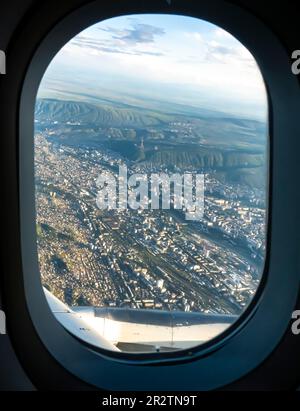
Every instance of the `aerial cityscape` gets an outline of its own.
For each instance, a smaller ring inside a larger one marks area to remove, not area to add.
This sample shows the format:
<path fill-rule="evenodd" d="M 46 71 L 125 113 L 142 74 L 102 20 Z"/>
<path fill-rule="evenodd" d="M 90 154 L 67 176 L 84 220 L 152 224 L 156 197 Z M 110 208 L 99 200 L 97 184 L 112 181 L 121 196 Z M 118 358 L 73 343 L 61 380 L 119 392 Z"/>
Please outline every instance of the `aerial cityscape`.
<path fill-rule="evenodd" d="M 55 89 L 47 78 L 37 98 L 35 116 L 35 169 L 38 258 L 43 285 L 62 301 L 71 306 L 117 307 L 240 315 L 249 304 L 258 288 L 263 270 L 266 246 L 267 174 L 267 122 L 256 116 L 197 105 L 145 95 L 130 96 L 124 91 L 118 96 L 117 90 L 94 91 L 83 92 L 82 83 L 75 91 L 57 81 Z M 105 171 L 117 176 L 120 166 L 127 166 L 129 174 L 189 172 L 205 174 L 204 217 L 198 221 L 186 221 L 183 210 L 174 209 L 100 210 L 97 206 L 97 177 Z M 147 35 L 140 44 L 152 43 L 156 32 L 134 22 L 135 28 L 127 32 L 129 47 L 136 47 L 131 38 L 139 30 L 144 29 Z"/>

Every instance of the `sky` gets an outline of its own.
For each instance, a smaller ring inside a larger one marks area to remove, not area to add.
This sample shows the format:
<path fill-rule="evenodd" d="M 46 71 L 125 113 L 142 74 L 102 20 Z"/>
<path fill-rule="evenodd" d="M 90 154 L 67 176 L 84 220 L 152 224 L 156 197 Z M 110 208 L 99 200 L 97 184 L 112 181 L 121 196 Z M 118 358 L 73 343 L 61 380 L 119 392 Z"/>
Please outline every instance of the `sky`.
<path fill-rule="evenodd" d="M 78 34 L 60 50 L 48 67 L 39 88 L 38 97 L 64 97 L 65 93 L 82 93 L 107 98 L 113 97 L 120 101 L 142 104 L 143 99 L 151 99 L 159 101 L 182 104 L 224 112 L 244 117 L 265 120 L 267 116 L 267 100 L 265 86 L 259 69 L 253 57 L 243 45 L 231 35 L 219 27 L 205 21 L 185 16 L 163 15 L 145 15 L 123 16 L 109 19 L 92 26 Z"/>

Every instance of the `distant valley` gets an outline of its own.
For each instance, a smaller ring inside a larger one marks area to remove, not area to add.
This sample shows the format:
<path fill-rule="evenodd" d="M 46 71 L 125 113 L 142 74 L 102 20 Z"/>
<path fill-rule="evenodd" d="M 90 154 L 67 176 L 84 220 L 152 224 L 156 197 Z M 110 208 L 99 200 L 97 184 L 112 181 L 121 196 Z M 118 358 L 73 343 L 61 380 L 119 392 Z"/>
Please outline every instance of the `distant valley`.
<path fill-rule="evenodd" d="M 198 109 L 198 116 L 194 108 L 191 115 L 177 113 L 170 114 L 172 107 L 166 112 L 157 111 L 144 108 L 106 101 L 93 104 L 80 101 L 70 101 L 54 99 L 38 99 L 36 105 L 36 130 L 47 128 L 54 130 L 56 142 L 61 144 L 78 147 L 100 148 L 104 146 L 120 154 L 130 161 L 161 168 L 191 170 L 207 172 L 213 171 L 221 180 L 248 185 L 253 188 L 265 189 L 265 180 L 266 170 L 266 124 L 256 120 L 242 119 L 231 116 L 226 117 L 221 113 Z M 185 106 L 182 112 L 186 113 L 187 109 Z"/>

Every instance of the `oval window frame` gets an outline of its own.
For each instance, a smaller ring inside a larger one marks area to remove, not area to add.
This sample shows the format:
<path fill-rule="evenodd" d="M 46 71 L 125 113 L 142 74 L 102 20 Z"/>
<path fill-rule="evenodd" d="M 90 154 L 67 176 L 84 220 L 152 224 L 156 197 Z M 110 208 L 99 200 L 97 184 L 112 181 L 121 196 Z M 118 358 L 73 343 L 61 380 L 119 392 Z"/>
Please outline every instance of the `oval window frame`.
<path fill-rule="evenodd" d="M 299 289 L 299 279 L 294 261 L 295 245 L 289 241 L 278 248 L 278 239 L 285 233 L 290 236 L 295 232 L 296 225 L 291 222 L 294 212 L 285 219 L 282 213 L 286 199 L 273 181 L 284 181 L 288 178 L 289 162 L 282 146 L 282 133 L 295 128 L 296 114 L 291 102 L 282 108 L 281 101 L 297 101 L 295 79 L 290 74 L 289 60 L 283 47 L 272 33 L 259 21 L 245 10 L 219 0 L 212 0 L 198 5 L 187 5 L 177 1 L 175 6 L 159 2 L 153 7 L 143 5 L 143 11 L 136 5 L 122 5 L 122 10 L 115 5 L 101 10 L 101 2 L 97 1 L 78 9 L 66 17 L 51 30 L 39 46 L 32 58 L 26 74 L 21 95 L 19 116 L 20 158 L 20 189 L 21 237 L 24 289 L 28 311 L 37 333 L 44 345 L 54 358 L 70 372 L 90 384 L 107 389 L 160 389 L 202 390 L 218 388 L 236 380 L 254 369 L 272 352 L 286 331 Z M 64 44 L 81 30 L 102 20 L 119 15 L 154 13 L 182 14 L 206 20 L 228 31 L 244 44 L 256 59 L 269 90 L 270 168 L 268 242 L 265 271 L 256 297 L 238 321 L 219 337 L 195 349 L 180 351 L 178 356 L 162 354 L 162 356 L 141 355 L 137 358 L 132 354 L 117 358 L 105 352 L 91 350 L 66 332 L 57 322 L 50 311 L 42 291 L 37 260 L 35 224 L 33 159 L 33 121 L 35 98 L 39 82 L 52 58 Z M 281 268 L 286 266 L 291 265 L 288 282 L 282 287 Z M 270 304 L 279 291 L 282 295 L 282 304 Z M 270 56 L 278 58 L 277 70 L 272 70 Z M 259 45 L 252 36 L 253 32 L 247 29 L 250 25 L 255 28 L 256 37 L 260 39 Z M 288 145 L 288 154 L 293 155 L 293 144 Z M 286 193 L 292 198 L 292 189 Z M 264 55 L 267 48 L 271 56 Z M 282 78 L 287 79 L 282 86 Z M 264 324 L 269 324 L 266 331 Z"/>

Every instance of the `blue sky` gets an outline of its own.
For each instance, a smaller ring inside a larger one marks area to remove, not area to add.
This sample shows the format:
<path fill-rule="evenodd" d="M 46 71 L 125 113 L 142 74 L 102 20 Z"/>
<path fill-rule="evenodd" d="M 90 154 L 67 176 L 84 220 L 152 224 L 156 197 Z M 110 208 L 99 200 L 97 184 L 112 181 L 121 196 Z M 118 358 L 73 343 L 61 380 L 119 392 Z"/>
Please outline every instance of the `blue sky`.
<path fill-rule="evenodd" d="M 250 118 L 266 119 L 267 111 L 266 93 L 262 77 L 253 57 L 241 43 L 228 33 L 220 28 L 205 21 L 189 17 L 168 15 L 137 15 L 118 17 L 103 21 L 81 32 L 62 48 L 50 64 L 40 85 L 39 97 L 62 97 L 69 92 L 84 92 L 100 97 L 114 97 L 121 101 L 137 103 L 147 98 L 218 110 Z"/>

